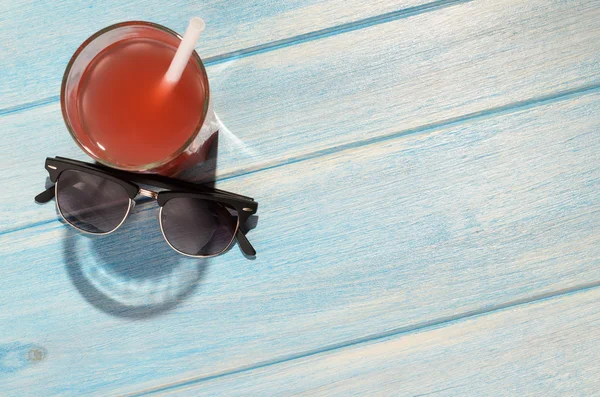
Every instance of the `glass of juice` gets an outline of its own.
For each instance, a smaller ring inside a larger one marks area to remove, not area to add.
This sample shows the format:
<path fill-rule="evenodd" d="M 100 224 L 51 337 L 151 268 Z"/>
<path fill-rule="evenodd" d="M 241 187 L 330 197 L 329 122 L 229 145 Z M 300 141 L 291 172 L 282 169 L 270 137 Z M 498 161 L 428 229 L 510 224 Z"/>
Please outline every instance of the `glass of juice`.
<path fill-rule="evenodd" d="M 94 34 L 79 47 L 69 62 L 63 78 L 61 90 L 61 108 L 67 128 L 78 145 L 89 155 L 97 161 L 111 167 L 130 171 L 159 173 L 172 175 L 206 159 L 212 137 L 217 130 L 217 123 L 210 100 L 208 78 L 203 64 L 198 54 L 194 51 L 178 83 L 171 85 L 164 85 L 164 77 L 181 41 L 181 36 L 166 27 L 153 23 L 138 21 L 130 21 L 109 26 Z"/>

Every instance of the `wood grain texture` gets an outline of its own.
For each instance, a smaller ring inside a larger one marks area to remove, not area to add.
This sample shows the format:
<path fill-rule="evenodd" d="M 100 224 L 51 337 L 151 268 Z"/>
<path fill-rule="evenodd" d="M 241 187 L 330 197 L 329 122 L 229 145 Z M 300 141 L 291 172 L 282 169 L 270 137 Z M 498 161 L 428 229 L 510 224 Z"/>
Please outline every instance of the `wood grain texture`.
<path fill-rule="evenodd" d="M 215 107 L 224 124 L 221 130 L 217 176 L 221 178 L 255 171 L 334 151 L 345 146 L 426 130 L 441 122 L 459 121 L 503 112 L 506 106 L 526 106 L 545 97 L 571 90 L 599 87 L 600 42 L 597 27 L 600 22 L 600 7 L 595 3 L 569 3 L 546 0 L 528 2 L 492 1 L 459 5 L 416 16 L 208 68 L 215 99 Z M 0 165 L 4 171 L 0 178 L 15 206 L 2 212 L 0 231 L 19 229 L 36 221 L 48 221 L 56 217 L 42 208 L 29 204 L 42 186 L 46 174 L 42 166 L 44 157 L 58 155 L 86 159 L 66 132 L 57 103 L 27 112 L 0 117 L 0 128 L 4 133 L 0 148 Z"/>
<path fill-rule="evenodd" d="M 463 2 L 386 19 L 385 14 L 426 3 L 419 0 L 376 2 L 330 1 L 171 3 L 162 10 L 146 0 L 124 3 L 39 2 L 1 3 L 0 110 L 0 181 L 5 192 L 0 208 L 0 382 L 2 395 L 117 395 L 220 374 L 220 381 L 205 385 L 216 394 L 248 391 L 315 394 L 386 393 L 405 383 L 407 389 L 421 378 L 407 371 L 416 368 L 423 377 L 421 393 L 474 393 L 480 388 L 493 394 L 559 390 L 563 395 L 597 390 L 596 348 L 581 350 L 582 343 L 597 344 L 597 291 L 561 298 L 561 306 L 540 303 L 488 316 L 432 331 L 367 346 L 368 351 L 344 350 L 317 360 L 283 363 L 278 374 L 252 371 L 255 381 L 237 370 L 327 349 L 331 345 L 402 329 L 418 329 L 561 291 L 600 284 L 600 165 L 598 161 L 600 118 L 600 3 L 548 0 Z M 52 205 L 34 206 L 32 198 L 44 184 L 43 157 L 56 154 L 83 158 L 66 133 L 55 98 L 63 68 L 75 47 L 96 28 L 124 19 L 148 19 L 182 30 L 191 14 L 201 14 L 210 24 L 198 51 L 214 59 L 208 68 L 216 109 L 223 122 L 217 171 L 221 187 L 257 197 L 260 206 L 258 227 L 248 235 L 260 253 L 255 261 L 246 261 L 236 248 L 221 257 L 206 261 L 187 260 L 173 253 L 161 237 L 153 204 L 139 205 L 119 233 L 101 238 L 84 237 L 59 223 Z M 301 38 L 304 33 L 325 28 L 316 40 Z M 293 377 L 313 377 L 297 389 Z M 587 382 L 563 375 L 568 371 L 589 378 Z M 233 51 L 256 47 L 239 59 Z M 357 384 L 348 385 L 344 379 L 356 375 Z M 556 347 L 551 353 L 542 350 L 545 343 Z M 272 41 L 293 38 L 279 46 Z M 339 25 L 363 23 L 347 29 Z"/>
<path fill-rule="evenodd" d="M 207 27 L 197 48 L 202 58 L 212 58 L 240 50 L 330 27 L 351 23 L 371 17 L 425 4 L 427 0 L 379 0 L 375 2 L 366 2 L 354 0 L 336 0 L 264 1 L 254 0 L 232 1 L 217 0 L 171 1 L 167 4 L 160 4 L 150 0 L 81 2 L 76 0 L 35 1 L 4 2 L 0 9 L 0 32 L 2 75 L 0 79 L 0 108 L 9 108 L 21 104 L 34 102 L 59 94 L 61 78 L 69 58 L 78 46 L 93 33 L 111 24 L 129 20 L 145 20 L 162 24 L 183 33 L 190 18 L 196 15 L 206 19 Z"/>
<path fill-rule="evenodd" d="M 259 226 L 249 234 L 259 253 L 256 261 L 246 261 L 237 249 L 207 262 L 188 261 L 172 253 L 158 232 L 155 208 L 139 207 L 120 232 L 103 238 L 84 237 L 55 222 L 4 235 L 1 248 L 2 277 L 5 287 L 0 295 L 0 343 L 40 346 L 46 359 L 1 375 L 5 394 L 18 396 L 24 389 L 38 395 L 121 394 L 182 379 L 205 376 L 403 326 L 409 326 L 478 309 L 600 280 L 599 192 L 600 168 L 597 161 L 600 94 L 589 94 L 582 97 L 421 134 L 403 137 L 227 180 L 221 186 L 235 191 L 252 192 L 261 204 Z"/>
<path fill-rule="evenodd" d="M 273 396 L 291 395 L 298 396 L 423 396 L 427 395 L 444 396 L 597 396 L 600 392 L 600 292 L 596 289 L 585 292 L 515 308 L 425 331 L 405 334 L 400 336 L 340 350 L 194 385 L 185 389 L 175 388 L 159 393 L 163 395 L 194 396 L 226 395 L 231 396 L 246 396 L 250 395 Z"/>

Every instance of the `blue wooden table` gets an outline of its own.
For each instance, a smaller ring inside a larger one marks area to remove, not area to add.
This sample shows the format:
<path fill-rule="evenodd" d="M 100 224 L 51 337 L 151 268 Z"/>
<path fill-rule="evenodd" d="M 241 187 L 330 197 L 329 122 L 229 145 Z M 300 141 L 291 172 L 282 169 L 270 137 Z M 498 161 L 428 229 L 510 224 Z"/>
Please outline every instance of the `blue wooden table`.
<path fill-rule="evenodd" d="M 0 183 L 0 396 L 164 395 L 328 395 L 600 395 L 600 5 L 599 1 L 425 0 L 170 1 L 15 1 L 0 5 Z M 259 252 L 255 261 L 247 261 L 237 249 L 207 261 L 189 260 L 169 250 L 159 231 L 155 203 L 141 203 L 117 234 L 93 238 L 81 235 L 61 223 L 52 205 L 36 206 L 32 198 L 45 187 L 44 158 L 58 155 L 86 160 L 70 138 L 62 120 L 58 98 L 61 76 L 71 55 L 84 38 L 103 27 L 122 20 L 150 20 L 182 32 L 191 16 L 202 16 L 208 24 L 197 49 L 207 66 L 216 111 L 221 121 L 216 176 L 218 187 L 255 197 L 260 204 L 258 224 L 248 235 Z"/>

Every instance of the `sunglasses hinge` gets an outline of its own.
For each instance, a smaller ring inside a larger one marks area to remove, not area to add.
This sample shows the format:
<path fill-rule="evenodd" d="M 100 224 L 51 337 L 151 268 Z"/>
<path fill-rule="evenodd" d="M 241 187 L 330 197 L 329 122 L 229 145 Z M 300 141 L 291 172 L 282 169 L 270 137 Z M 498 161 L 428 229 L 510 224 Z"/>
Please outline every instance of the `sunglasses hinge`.
<path fill-rule="evenodd" d="M 157 199 L 158 195 L 158 193 L 153 191 L 141 188 L 140 188 L 138 192 L 138 194 L 149 198 L 156 199 Z"/>

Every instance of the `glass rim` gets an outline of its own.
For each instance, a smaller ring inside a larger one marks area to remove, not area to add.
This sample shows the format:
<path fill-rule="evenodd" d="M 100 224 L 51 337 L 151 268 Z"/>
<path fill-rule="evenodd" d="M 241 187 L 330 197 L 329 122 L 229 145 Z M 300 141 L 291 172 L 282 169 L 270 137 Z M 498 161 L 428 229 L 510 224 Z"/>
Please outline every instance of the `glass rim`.
<path fill-rule="evenodd" d="M 81 149 L 92 158 L 100 163 L 113 168 L 129 171 L 140 172 L 153 170 L 169 163 L 188 149 L 198 135 L 205 121 L 208 112 L 210 97 L 210 92 L 208 79 L 205 67 L 198 53 L 194 49 L 192 56 L 203 75 L 202 79 L 205 87 L 205 99 L 201 117 L 196 127 L 184 144 L 172 154 L 166 158 L 158 161 L 138 166 L 126 166 L 115 164 L 98 156 L 91 150 L 81 143 L 69 120 L 67 113 L 66 102 L 66 85 L 73 65 L 80 54 L 89 44 L 99 37 L 106 33 L 119 28 L 131 26 L 138 26 L 154 28 L 162 31 L 182 40 L 182 36 L 173 30 L 159 24 L 151 22 L 134 20 L 112 24 L 98 31 L 90 36 L 79 46 L 70 59 L 64 72 L 61 85 L 60 102 L 63 119 L 72 138 Z"/>

